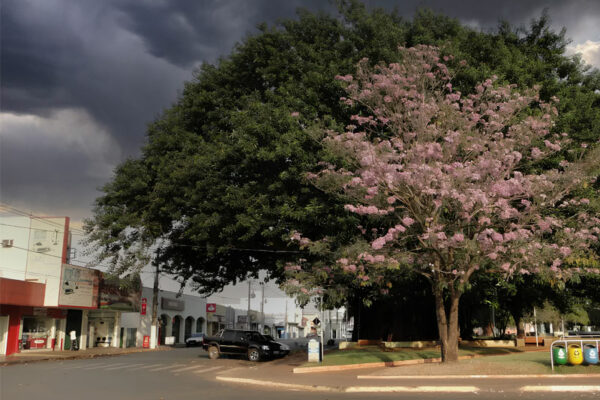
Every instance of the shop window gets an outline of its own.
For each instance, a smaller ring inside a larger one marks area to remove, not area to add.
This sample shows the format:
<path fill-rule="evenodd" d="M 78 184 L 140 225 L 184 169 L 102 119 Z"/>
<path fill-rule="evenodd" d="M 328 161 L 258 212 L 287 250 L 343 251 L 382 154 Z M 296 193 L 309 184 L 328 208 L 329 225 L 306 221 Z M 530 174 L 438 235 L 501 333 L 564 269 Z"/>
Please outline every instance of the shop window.
<path fill-rule="evenodd" d="M 90 319 L 89 322 L 90 330 L 88 334 L 93 335 L 96 348 L 97 347 L 109 347 L 112 345 L 114 330 L 114 319 L 101 318 L 95 317 L 97 318 Z"/>
<path fill-rule="evenodd" d="M 23 317 L 23 328 L 22 337 L 21 337 L 23 349 L 42 349 L 47 347 L 50 339 L 51 319 L 44 317 Z"/>
<path fill-rule="evenodd" d="M 137 328 L 127 328 L 127 332 L 126 337 L 127 337 L 126 342 L 126 347 L 135 347 L 136 345 Z"/>

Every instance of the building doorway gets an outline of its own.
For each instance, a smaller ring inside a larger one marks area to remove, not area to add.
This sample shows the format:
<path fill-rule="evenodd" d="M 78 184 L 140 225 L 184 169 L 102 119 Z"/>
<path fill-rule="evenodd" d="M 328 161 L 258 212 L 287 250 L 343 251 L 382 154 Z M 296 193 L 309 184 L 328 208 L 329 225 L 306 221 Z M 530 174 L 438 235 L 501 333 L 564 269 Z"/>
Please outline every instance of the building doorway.
<path fill-rule="evenodd" d="M 176 344 L 180 342 L 180 334 L 182 321 L 182 317 L 178 315 L 173 318 L 172 323 L 172 332 L 171 336 L 174 336 L 174 340 Z"/>
<path fill-rule="evenodd" d="M 194 318 L 190 316 L 188 316 L 185 320 L 184 340 L 186 339 L 192 335 L 192 330 L 194 323 Z"/>
<path fill-rule="evenodd" d="M 7 316 L 1 316 L 0 319 L 0 355 L 5 355 L 6 353 L 8 338 L 8 328 L 9 324 L 8 323 L 9 317 Z"/>
<path fill-rule="evenodd" d="M 166 344 L 165 343 L 165 337 L 167 336 L 167 332 L 166 332 L 168 325 L 169 320 L 169 316 L 165 314 L 160 315 L 159 324 L 159 343 L 162 345 Z"/>
<path fill-rule="evenodd" d="M 65 343 L 64 349 L 71 349 L 71 345 L 70 332 L 75 331 L 78 342 L 81 334 L 82 320 L 82 310 L 68 310 L 67 315 Z M 76 344 L 79 345 L 79 343 Z"/>

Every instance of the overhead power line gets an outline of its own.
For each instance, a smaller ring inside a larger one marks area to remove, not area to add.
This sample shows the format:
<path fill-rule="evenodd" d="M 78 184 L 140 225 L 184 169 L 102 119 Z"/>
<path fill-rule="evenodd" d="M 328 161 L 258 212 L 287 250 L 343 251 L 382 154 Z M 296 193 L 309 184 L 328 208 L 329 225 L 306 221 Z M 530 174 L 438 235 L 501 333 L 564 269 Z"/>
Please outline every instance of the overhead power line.
<path fill-rule="evenodd" d="M 55 258 L 62 259 L 62 256 L 58 256 L 56 255 L 38 252 L 25 248 L 18 246 L 13 245 L 8 248 L 13 248 L 31 253 L 35 253 L 36 254 Z M 76 262 L 84 264 L 89 264 L 89 262 L 81 260 L 73 259 L 71 259 L 70 262 Z M 98 266 L 102 266 L 101 264 Z"/>
<path fill-rule="evenodd" d="M 64 225 L 62 225 L 54 221 L 48 220 L 48 218 L 40 217 L 32 215 L 32 214 L 12 206 L 5 203 L 0 203 L 0 210 L 3 209 L 8 212 L 17 215 L 21 216 L 25 216 L 48 225 L 64 229 Z M 76 231 L 83 235 L 85 235 L 84 231 L 78 228 L 70 228 L 71 231 Z"/>
<path fill-rule="evenodd" d="M 64 230 L 57 230 L 59 229 L 54 230 L 37 228 L 30 227 L 17 225 L 10 224 L 4 223 L 0 223 L 0 225 L 31 230 L 42 231 L 56 233 L 64 233 Z M 71 232 L 71 229 L 69 229 L 69 233 L 75 236 L 86 236 L 83 234 L 75 233 Z"/>

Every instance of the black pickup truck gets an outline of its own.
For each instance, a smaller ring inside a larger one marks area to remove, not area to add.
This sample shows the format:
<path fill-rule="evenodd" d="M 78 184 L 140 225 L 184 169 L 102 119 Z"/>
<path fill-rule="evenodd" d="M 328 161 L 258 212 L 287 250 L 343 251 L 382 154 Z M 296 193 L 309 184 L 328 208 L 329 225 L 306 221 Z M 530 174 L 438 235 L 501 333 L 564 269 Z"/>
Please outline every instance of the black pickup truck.
<path fill-rule="evenodd" d="M 218 332 L 216 336 L 210 337 L 205 337 L 203 341 L 203 347 L 208 353 L 210 359 L 217 359 L 221 354 L 238 355 L 244 355 L 251 361 L 257 361 L 264 359 L 278 357 L 282 357 L 290 353 L 287 345 L 270 340 L 256 331 L 236 330 L 226 329 Z"/>

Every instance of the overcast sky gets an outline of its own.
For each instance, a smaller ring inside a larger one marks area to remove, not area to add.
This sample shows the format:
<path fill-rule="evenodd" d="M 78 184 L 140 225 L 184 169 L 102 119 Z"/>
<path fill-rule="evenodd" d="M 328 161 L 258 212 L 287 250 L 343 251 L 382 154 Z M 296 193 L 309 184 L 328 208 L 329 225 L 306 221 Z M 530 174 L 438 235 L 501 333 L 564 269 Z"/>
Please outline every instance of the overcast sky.
<path fill-rule="evenodd" d="M 92 203 L 99 193 L 97 189 L 110 178 L 113 168 L 126 158 L 138 155 L 145 138 L 145 127 L 174 101 L 194 68 L 203 62 L 213 62 L 220 56 L 229 54 L 234 44 L 251 32 L 259 21 L 273 22 L 280 17 L 294 17 L 296 8 L 334 10 L 330 2 L 313 0 L 201 0 L 197 1 L 125 0 L 3 0 L 1 11 L 1 107 L 0 112 L 1 200 L 15 207 L 38 214 L 67 215 L 76 220 L 89 216 Z M 423 0 L 367 1 L 368 6 L 397 7 L 401 14 L 411 18 L 417 6 L 427 6 L 481 29 L 493 28 L 499 19 L 506 19 L 517 25 L 525 24 L 547 7 L 555 28 L 566 27 L 568 36 L 573 39 L 572 48 L 583 53 L 586 60 L 600 67 L 600 0 L 523 0 L 515 1 L 483 0 Z"/>

